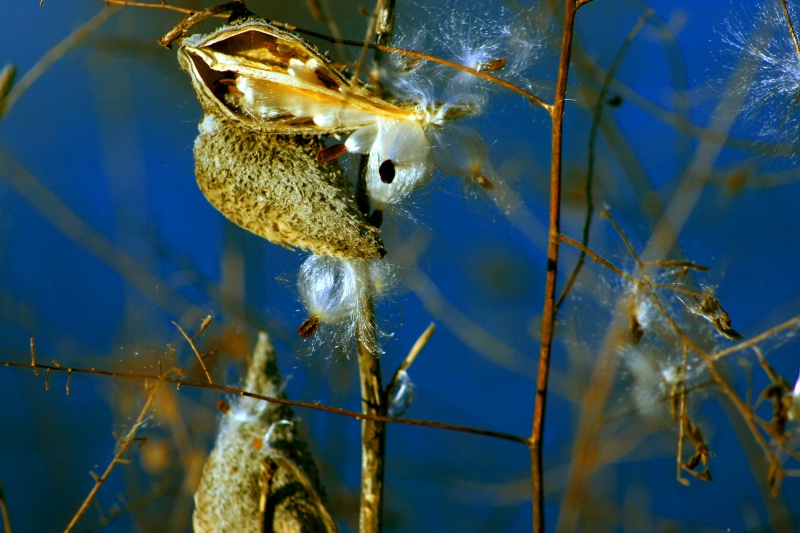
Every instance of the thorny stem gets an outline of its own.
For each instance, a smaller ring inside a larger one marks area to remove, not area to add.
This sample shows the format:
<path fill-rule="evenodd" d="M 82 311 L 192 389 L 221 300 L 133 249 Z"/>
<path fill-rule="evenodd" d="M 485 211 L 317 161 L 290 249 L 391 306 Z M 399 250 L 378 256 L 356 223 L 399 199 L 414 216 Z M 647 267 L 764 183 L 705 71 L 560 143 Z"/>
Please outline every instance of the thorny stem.
<path fill-rule="evenodd" d="M 563 142 L 563 120 L 573 36 L 574 21 L 577 8 L 576 0 L 565 0 L 563 29 L 558 76 L 554 101 L 551 111 L 552 129 L 550 209 L 548 258 L 537 383 L 530 447 L 532 476 L 533 532 L 544 533 L 545 529 L 544 512 L 544 498 L 542 446 L 551 352 L 555 326 L 555 305 L 560 238 L 562 154 Z"/>
<path fill-rule="evenodd" d="M 518 435 L 472 427 L 418 419 L 383 416 L 374 416 L 322 404 L 318 402 L 307 402 L 268 396 L 247 391 L 241 389 L 203 381 L 193 381 L 164 375 L 164 376 L 143 373 L 119 372 L 95 368 L 68 367 L 55 364 L 50 365 L 38 363 L 23 363 L 7 361 L 0 361 L 0 367 L 32 368 L 46 371 L 48 376 L 53 371 L 59 371 L 78 374 L 93 374 L 139 381 L 149 381 L 163 379 L 164 382 L 175 384 L 179 390 L 185 387 L 207 389 L 222 393 L 251 398 L 272 403 L 307 409 L 312 409 L 359 420 L 371 419 L 382 422 L 440 429 L 481 436 L 489 437 L 527 445 L 530 439 Z"/>
<path fill-rule="evenodd" d="M 164 381 L 166 376 L 170 374 L 173 370 L 170 370 L 156 382 L 149 395 L 136 420 L 126 436 L 119 440 L 117 451 L 101 476 L 99 476 L 92 471 L 90 473 L 95 480 L 95 484 L 76 513 L 67 526 L 64 531 L 67 533 L 73 530 L 94 499 L 95 496 L 103 484 L 117 465 L 126 461 L 123 457 L 127 450 L 134 441 L 138 430 L 149 412 L 160 388 Z"/>

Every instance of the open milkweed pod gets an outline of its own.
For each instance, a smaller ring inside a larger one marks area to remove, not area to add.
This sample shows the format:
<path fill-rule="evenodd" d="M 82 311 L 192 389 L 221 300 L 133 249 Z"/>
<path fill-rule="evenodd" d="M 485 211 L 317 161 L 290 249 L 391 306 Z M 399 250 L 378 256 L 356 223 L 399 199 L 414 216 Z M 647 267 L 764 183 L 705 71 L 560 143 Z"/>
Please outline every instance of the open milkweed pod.
<path fill-rule="evenodd" d="M 179 52 L 179 59 L 183 67 L 189 72 L 206 111 L 219 114 L 229 119 L 240 120 L 252 128 L 267 132 L 285 134 L 326 134 L 351 132 L 382 119 L 426 121 L 430 113 L 413 102 L 390 101 L 376 96 L 360 82 L 353 82 L 327 58 L 298 36 L 260 19 L 250 17 L 240 22 L 225 26 L 208 35 L 193 35 L 183 40 Z"/>
<path fill-rule="evenodd" d="M 247 30 L 249 26 L 273 28 L 265 23 L 250 22 L 239 26 L 224 27 L 209 36 L 192 36 L 184 41 L 178 53 L 180 63 L 189 73 L 205 114 L 194 148 L 196 178 L 201 189 L 211 204 L 234 223 L 274 243 L 306 249 L 317 255 L 363 259 L 382 258 L 385 253 L 378 230 L 369 224 L 358 209 L 347 177 L 338 162 L 320 162 L 315 154 L 323 147 L 320 138 L 302 135 L 319 132 L 312 123 L 280 126 L 280 122 L 260 119 L 275 117 L 266 111 L 257 117 L 252 110 L 245 112 L 230 103 L 244 98 L 236 85 L 236 68 L 252 73 L 261 62 L 265 73 L 282 64 L 284 71 L 300 59 L 307 63 L 317 56 L 303 55 L 303 47 L 259 30 Z M 285 78 L 275 82 L 268 80 L 269 88 L 259 87 L 277 100 L 264 105 L 285 118 L 294 88 L 284 88 Z M 207 58 L 225 59 L 220 71 L 212 69 L 203 61 Z M 252 102 L 260 101 L 254 92 L 250 92 Z M 232 56 L 226 52 L 240 51 Z"/>

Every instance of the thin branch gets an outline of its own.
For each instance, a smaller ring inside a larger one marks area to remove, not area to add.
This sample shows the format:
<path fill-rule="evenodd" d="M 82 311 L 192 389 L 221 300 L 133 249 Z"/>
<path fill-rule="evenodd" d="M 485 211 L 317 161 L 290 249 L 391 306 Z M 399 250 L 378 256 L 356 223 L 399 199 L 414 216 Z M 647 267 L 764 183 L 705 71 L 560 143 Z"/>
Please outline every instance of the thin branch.
<path fill-rule="evenodd" d="M 362 412 L 370 417 L 362 419 L 362 430 L 361 493 L 359 527 L 360 533 L 379 533 L 382 529 L 386 439 L 386 423 L 375 418 L 384 417 L 388 411 L 388 402 L 383 388 L 380 361 L 378 356 L 373 350 L 375 340 L 358 337 L 358 356 L 362 408 Z M 361 311 L 364 315 L 361 319 L 373 331 L 366 333 L 374 335 L 374 309 L 371 295 Z"/>
<path fill-rule="evenodd" d="M 5 497 L 4 489 L 1 480 L 0 483 L 0 515 L 2 515 L 2 519 L 5 533 L 12 533 L 12 529 L 9 514 Z"/>
<path fill-rule="evenodd" d="M 640 18 L 636 25 L 632 28 L 616 55 L 611 67 L 606 74 L 595 103 L 588 144 L 588 152 L 587 173 L 585 186 L 586 204 L 586 211 L 581 241 L 584 246 L 588 246 L 592 218 L 594 211 L 593 190 L 597 133 L 601 120 L 607 94 L 619 68 L 633 41 L 646 22 L 655 12 L 649 8 Z M 562 291 L 556 304 L 556 313 L 557 313 L 576 280 L 584 264 L 586 255 L 582 252 Z"/>
<path fill-rule="evenodd" d="M 213 381 L 204 362 L 204 360 L 202 356 L 199 352 L 194 342 L 194 338 L 198 335 L 190 338 L 181 326 L 177 322 L 173 321 L 172 322 L 190 345 L 198 360 L 204 372 L 209 383 L 213 384 Z M 205 327 L 204 325 L 200 331 Z"/>
<path fill-rule="evenodd" d="M 187 11 L 187 16 L 168 33 L 161 38 L 157 39 L 157 43 L 164 48 L 170 49 L 173 42 L 178 39 L 182 39 L 190 28 L 205 19 L 220 16 L 221 13 L 228 12 L 232 12 L 237 9 L 244 9 L 244 4 L 238 0 L 229 2 L 208 8 L 199 12 Z M 159 7 L 151 4 L 144 4 L 148 7 Z"/>
<path fill-rule="evenodd" d="M 40 370 L 45 370 L 49 376 L 50 371 L 62 371 L 76 373 L 94 374 L 139 381 L 149 381 L 163 379 L 164 382 L 175 384 L 179 390 L 186 387 L 209 389 L 214 391 L 252 398 L 277 404 L 289 405 L 294 407 L 312 409 L 359 420 L 368 420 L 440 429 L 516 442 L 528 446 L 529 438 L 512 434 L 459 425 L 425 420 L 384 416 L 370 415 L 329 406 L 316 402 L 306 402 L 267 396 L 215 383 L 200 382 L 171 377 L 167 375 L 161 376 L 153 374 L 122 372 L 93 368 L 67 367 L 59 365 L 49 365 L 37 363 L 36 368 Z M 7 361 L 0 361 L 0 366 L 23 368 L 31 368 L 31 364 Z"/>
<path fill-rule="evenodd" d="M 401 373 L 408 370 L 422 350 L 425 347 L 435 331 L 436 327 L 437 326 L 432 322 L 420 336 L 412 347 L 408 354 L 401 364 L 395 372 L 387 387 L 387 391 L 391 392 L 395 388 Z"/>
<path fill-rule="evenodd" d="M 798 38 L 794 28 L 794 26 L 785 0 L 780 0 L 789 31 L 791 35 L 793 42 L 794 46 L 798 56 L 798 60 L 800 60 L 800 42 L 798 42 Z"/>
<path fill-rule="evenodd" d="M 549 236 L 548 257 L 536 393 L 530 444 L 533 511 L 533 532 L 545 533 L 543 470 L 543 452 L 542 448 L 549 372 L 556 317 L 555 312 L 556 287 L 559 257 L 562 177 L 563 135 L 563 121 L 573 37 L 576 7 L 576 0 L 564 0 L 564 17 L 558 74 L 554 103 L 550 111 L 552 123 Z"/>
<path fill-rule="evenodd" d="M 384 486 L 387 426 L 384 422 L 365 419 L 362 423 L 362 447 L 361 492 L 359 518 L 359 533 L 381 533 L 383 526 Z M 389 402 L 384 388 L 379 355 L 376 350 L 377 346 L 373 296 L 372 292 L 368 289 L 363 307 L 358 312 L 362 313 L 361 321 L 367 325 L 365 332 L 358 332 L 358 356 L 362 410 L 363 414 L 387 416 Z M 384 45 L 389 44 L 393 36 L 394 26 L 395 0 L 377 0 L 373 19 L 369 28 L 368 38 L 359 60 L 362 61 L 371 36 L 374 31 L 377 43 Z M 366 172 L 366 160 L 362 157 L 361 164 L 360 183 L 364 188 L 360 206 L 369 212 L 369 199 L 365 188 Z M 375 61 L 379 65 L 381 58 L 376 55 Z"/>
<path fill-rule="evenodd" d="M 170 371 L 163 377 L 157 380 L 137 418 L 126 436 L 118 441 L 118 447 L 114 456 L 106 468 L 102 475 L 99 476 L 90 470 L 90 475 L 94 478 L 95 484 L 65 529 L 65 533 L 67 533 L 73 530 L 94 499 L 97 493 L 103 484 L 107 479 L 117 464 L 125 463 L 124 455 L 136 437 L 136 433 L 141 426 L 151 407 L 161 386 L 165 380 L 165 377 L 172 371 Z M 72 371 L 70 368 L 70 375 Z"/>

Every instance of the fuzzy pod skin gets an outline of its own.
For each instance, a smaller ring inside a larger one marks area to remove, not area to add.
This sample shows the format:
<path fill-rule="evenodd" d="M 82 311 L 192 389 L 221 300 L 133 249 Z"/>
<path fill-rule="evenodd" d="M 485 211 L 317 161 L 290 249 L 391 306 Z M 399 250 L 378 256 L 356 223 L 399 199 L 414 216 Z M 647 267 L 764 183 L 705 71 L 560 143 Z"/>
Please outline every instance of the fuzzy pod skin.
<path fill-rule="evenodd" d="M 195 494 L 194 531 L 198 533 L 232 532 L 243 533 L 334 533 L 338 530 L 322 499 L 318 472 L 305 442 L 296 433 L 294 415 L 290 407 L 241 396 L 233 401 L 230 408 L 223 414 L 215 445 L 204 466 L 200 482 Z M 268 396 L 284 398 L 283 381 L 279 374 L 275 352 L 266 333 L 260 332 L 244 385 L 244 390 Z"/>
<path fill-rule="evenodd" d="M 340 258 L 381 259 L 385 253 L 378 229 L 370 225 L 358 209 L 347 177 L 337 162 L 320 163 L 315 155 L 323 146 L 320 138 L 270 134 L 254 131 L 230 120 L 208 114 L 200 126 L 200 134 L 196 139 L 194 149 L 196 178 L 199 186 L 210 203 L 232 222 L 276 244 L 308 250 L 315 254 Z"/>
<path fill-rule="evenodd" d="M 209 202 L 227 218 L 241 227 L 274 243 L 290 248 L 297 247 L 316 254 L 342 258 L 367 259 L 382 258 L 385 252 L 378 229 L 370 225 L 358 208 L 347 177 L 338 161 L 320 162 L 316 153 L 324 147 L 318 135 L 330 132 L 309 123 L 310 119 L 293 117 L 288 126 L 276 121 L 258 120 L 231 103 L 233 96 L 240 95 L 229 76 L 259 79 L 257 75 L 278 77 L 270 81 L 276 88 L 292 81 L 292 76 L 278 71 L 293 58 L 322 65 L 322 58 L 302 40 L 260 20 L 251 18 L 223 27 L 209 35 L 194 35 L 185 39 L 178 50 L 179 63 L 188 73 L 205 114 L 194 147 L 195 173 L 198 184 Z M 290 87 L 286 99 L 293 100 L 296 91 Z"/>

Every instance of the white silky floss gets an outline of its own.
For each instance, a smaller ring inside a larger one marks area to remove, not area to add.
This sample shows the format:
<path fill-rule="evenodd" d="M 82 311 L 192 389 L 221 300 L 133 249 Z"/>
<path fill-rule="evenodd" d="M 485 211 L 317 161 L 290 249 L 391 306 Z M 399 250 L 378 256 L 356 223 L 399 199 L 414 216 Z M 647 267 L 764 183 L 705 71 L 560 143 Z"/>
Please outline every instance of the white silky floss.
<path fill-rule="evenodd" d="M 376 299 L 386 294 L 393 284 L 392 265 L 386 261 L 376 260 L 342 259 L 326 256 L 310 255 L 301 266 L 298 278 L 298 288 L 302 304 L 308 313 L 319 320 L 321 332 L 314 335 L 314 343 L 332 342 L 335 347 L 347 347 L 355 341 L 356 337 L 374 353 L 379 353 L 374 327 L 364 316 L 364 307 L 367 303 L 369 293 Z"/>

